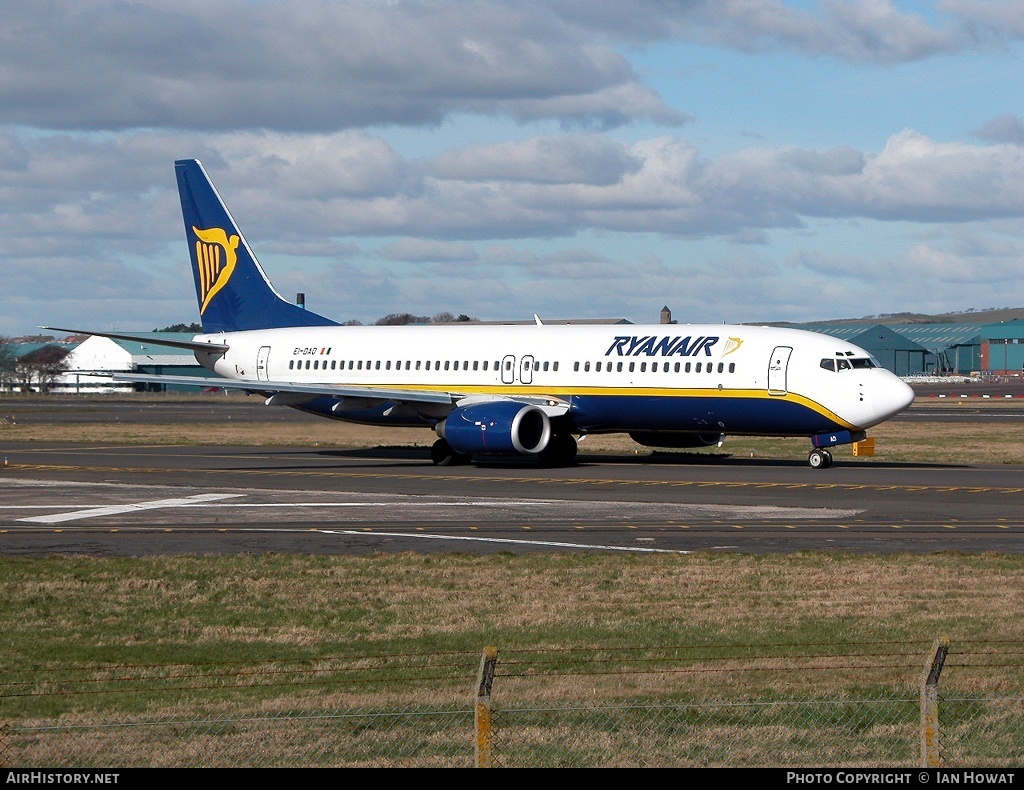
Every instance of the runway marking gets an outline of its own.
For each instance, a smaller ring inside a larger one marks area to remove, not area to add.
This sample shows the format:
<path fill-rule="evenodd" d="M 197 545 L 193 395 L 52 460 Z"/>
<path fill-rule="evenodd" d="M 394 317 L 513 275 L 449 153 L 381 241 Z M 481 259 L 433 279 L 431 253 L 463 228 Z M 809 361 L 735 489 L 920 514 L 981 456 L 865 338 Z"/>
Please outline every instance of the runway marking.
<path fill-rule="evenodd" d="M 416 508 L 441 507 L 483 507 L 488 508 L 511 507 L 541 507 L 562 504 L 561 500 L 536 500 L 508 499 L 461 501 L 453 500 L 420 501 L 413 495 L 399 495 L 405 498 L 410 498 L 414 501 L 354 502 L 350 501 L 332 502 L 224 503 L 208 505 L 211 507 L 236 508 L 277 508 L 376 507 L 384 507 L 392 509 L 401 507 Z"/>
<path fill-rule="evenodd" d="M 507 500 L 451 501 L 443 500 L 426 503 L 418 501 L 404 502 L 387 501 L 383 502 L 354 502 L 350 501 L 322 502 L 215 503 L 211 502 L 207 507 L 236 509 L 243 508 L 337 508 L 384 507 L 388 508 L 405 507 L 416 508 L 429 507 L 484 507 L 488 508 L 522 506 L 541 507 L 561 502 L 548 500 L 533 500 L 509 499 Z M 60 506 L 55 504 L 42 504 L 38 505 L 0 505 L 0 510 L 49 510 Z M 137 506 L 124 506 L 124 511 L 112 510 L 108 513 L 125 512 L 138 508 Z M 244 496 L 243 494 L 232 494 L 219 497 L 223 498 Z M 161 507 L 166 505 L 155 504 L 151 507 Z M 172 502 L 175 500 L 161 500 L 165 502 Z"/>
<path fill-rule="evenodd" d="M 48 524 L 122 513 L 163 508 L 186 507 L 217 500 L 245 496 L 242 494 L 200 494 L 188 497 L 157 500 L 146 502 L 98 507 L 55 514 L 22 518 L 19 522 L 41 523 Z"/>
<path fill-rule="evenodd" d="M 460 536 L 452 536 L 432 534 L 373 532 L 374 536 L 429 539 L 434 540 L 467 541 L 536 546 L 545 546 L 576 549 L 652 553 L 689 554 L 691 551 L 632 546 L 627 547 L 593 544 L 581 544 L 565 542 L 513 539 Z M 354 536 L 364 536 L 364 532 L 352 530 L 322 530 L 322 534 L 338 534 Z"/>
<path fill-rule="evenodd" d="M 539 478 L 520 476 L 499 477 L 495 476 L 444 475 L 447 482 L 459 481 L 470 483 L 492 483 L 573 484 L 597 486 L 628 485 L 641 485 L 710 488 L 750 488 L 776 489 L 803 487 L 819 490 L 838 490 L 909 491 L 918 492 L 937 491 L 945 493 L 985 493 L 1018 494 L 1024 492 L 1023 487 L 995 487 L 959 486 L 826 483 L 812 482 L 797 484 L 786 482 L 737 483 L 731 482 L 666 480 L 649 482 L 645 481 L 610 479 Z M 202 471 L 211 474 L 237 475 L 322 476 L 373 479 L 393 479 L 392 476 L 379 473 L 353 472 L 341 469 L 312 467 L 291 472 L 257 467 L 244 469 L 206 469 Z M 114 472 L 151 474 L 177 471 L 164 467 L 129 467 L 41 464 L 11 464 L 10 471 L 23 470 Z M 410 474 L 401 476 L 401 480 L 436 481 L 437 474 Z"/>
<path fill-rule="evenodd" d="M 391 534 L 375 531 L 390 526 L 385 524 L 368 525 L 352 530 L 325 529 L 321 527 L 216 527 L 212 526 L 192 527 L 160 527 L 153 525 L 93 528 L 88 526 L 52 527 L 18 524 L 0 524 L 0 535 L 21 534 L 36 531 L 55 534 L 66 533 L 80 534 L 97 532 L 126 534 L 159 533 L 167 534 L 244 533 L 263 534 L 282 533 L 365 534 Z M 833 529 L 844 530 L 857 529 L 872 532 L 888 529 L 895 530 L 907 529 L 917 531 L 924 529 L 969 530 L 1014 530 L 1015 525 L 996 523 L 985 520 L 954 524 L 938 521 L 910 521 L 902 523 L 808 523 L 799 525 L 762 523 L 745 525 L 724 523 L 718 520 L 707 523 L 669 525 L 683 530 L 699 532 L 726 530 L 751 531 L 810 529 Z M 547 524 L 547 528 L 584 531 L 590 526 L 569 524 Z M 474 540 L 469 537 L 441 536 L 432 534 L 423 536 L 451 540 Z M 427 527 L 409 525 L 405 526 L 423 533 Z M 519 527 L 525 531 L 533 531 L 533 524 Z M 477 532 L 480 526 L 464 527 L 470 532 Z M 498 541 L 493 537 L 479 540 Z M 658 525 L 647 525 L 660 531 Z M 510 542 L 532 543 L 533 541 L 514 541 Z M 625 529 L 637 529 L 634 525 Z M 667 553 L 673 550 L 661 549 Z M 616 550 L 628 550 L 620 547 Z"/>

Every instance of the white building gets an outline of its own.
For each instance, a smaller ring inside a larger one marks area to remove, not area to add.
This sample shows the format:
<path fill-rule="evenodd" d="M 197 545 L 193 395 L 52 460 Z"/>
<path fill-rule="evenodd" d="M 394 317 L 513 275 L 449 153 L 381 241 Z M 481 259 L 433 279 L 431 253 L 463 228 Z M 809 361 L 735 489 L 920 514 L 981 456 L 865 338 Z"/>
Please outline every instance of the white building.
<path fill-rule="evenodd" d="M 194 333 L 138 333 L 142 336 L 154 338 L 152 342 L 139 342 L 91 336 L 75 347 L 67 357 L 68 371 L 55 382 L 53 391 L 65 393 L 91 393 L 134 392 L 141 388 L 151 391 L 165 391 L 166 385 L 145 385 L 117 382 L 103 372 L 131 372 L 147 374 L 161 374 L 203 376 L 212 374 L 200 366 L 191 351 L 160 345 L 159 338 L 192 340 Z M 196 391 L 196 387 L 179 387 L 181 391 Z"/>

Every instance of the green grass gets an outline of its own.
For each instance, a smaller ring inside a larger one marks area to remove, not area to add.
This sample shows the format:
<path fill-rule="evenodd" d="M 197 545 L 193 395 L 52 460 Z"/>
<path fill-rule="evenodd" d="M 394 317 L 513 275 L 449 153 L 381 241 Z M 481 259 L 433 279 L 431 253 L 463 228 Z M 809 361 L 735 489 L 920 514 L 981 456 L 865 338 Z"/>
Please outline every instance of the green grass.
<path fill-rule="evenodd" d="M 961 652 L 994 640 L 1024 640 L 1024 556 L 955 555 L 864 557 L 819 553 L 782 557 L 738 555 L 636 556 L 533 554 L 330 557 L 262 555 L 223 557 L 0 559 L 0 669 L 5 719 L 74 713 L 190 710 L 311 704 L 323 707 L 446 702 L 469 699 L 483 646 L 499 648 L 499 689 L 504 699 L 686 695 L 721 696 L 725 679 L 729 695 L 872 693 L 915 687 L 934 638 L 946 635 Z M 966 690 L 1020 688 L 1024 681 L 1013 668 L 959 671 Z"/>
<path fill-rule="evenodd" d="M 780 556 L 707 553 L 683 556 L 606 554 L 305 556 L 264 555 L 127 558 L 96 557 L 0 558 L 0 701 L 4 720 L 78 713 L 238 709 L 284 710 L 297 705 L 345 708 L 365 705 L 444 704 L 469 698 L 484 645 L 498 647 L 500 672 L 494 689 L 503 701 L 540 698 L 598 700 L 622 697 L 776 696 L 790 694 L 879 694 L 915 687 L 932 643 L 939 636 L 949 637 L 954 651 L 944 681 L 968 693 L 1021 693 L 1024 677 L 1012 652 L 1024 641 L 1024 555 L 960 554 L 853 556 L 824 552 Z M 1001 423 L 999 443 L 980 442 L 978 425 L 892 421 L 872 431 L 879 444 L 875 458 L 853 459 L 843 447 L 835 454 L 845 462 L 1024 463 L 1024 427 Z M 132 425 L 130 441 L 149 443 L 190 441 L 364 447 L 380 443 L 428 445 L 430 431 L 382 433 L 311 419 L 284 426 L 227 421 L 195 427 L 188 437 L 175 425 Z M 0 428 L 3 441 L 127 442 L 124 424 L 50 426 L 29 418 Z M 708 448 L 703 463 L 731 457 L 806 458 L 806 441 L 729 438 L 723 448 Z M 622 437 L 589 437 L 581 452 L 648 453 Z"/>

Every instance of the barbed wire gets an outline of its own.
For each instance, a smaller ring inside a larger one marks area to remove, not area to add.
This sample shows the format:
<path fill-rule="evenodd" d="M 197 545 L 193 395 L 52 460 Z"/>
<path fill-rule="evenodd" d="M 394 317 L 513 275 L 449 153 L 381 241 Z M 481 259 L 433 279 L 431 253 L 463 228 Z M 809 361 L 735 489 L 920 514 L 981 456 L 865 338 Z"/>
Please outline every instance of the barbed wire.
<path fill-rule="evenodd" d="M 478 654 L 465 651 L 434 651 L 272 658 L 249 660 L 131 664 L 125 662 L 7 669 L 7 679 L 0 681 L 0 699 L 8 698 L 246 689 L 280 687 L 310 687 L 461 682 L 472 679 Z M 871 640 L 860 642 L 823 642 L 684 644 L 645 646 L 582 646 L 502 649 L 496 675 L 506 678 L 666 675 L 688 675 L 745 672 L 768 673 L 921 670 L 922 650 L 930 641 Z M 997 669 L 1021 666 L 1015 658 L 1024 655 L 1024 640 L 971 640 L 956 643 L 955 658 L 947 658 L 946 667 L 960 669 Z M 99 674 L 121 672 L 113 677 L 74 677 L 88 673 Z M 1022 650 L 988 649 L 997 646 L 1009 648 L 1021 645 Z M 904 649 L 895 651 L 878 649 L 896 645 Z"/>

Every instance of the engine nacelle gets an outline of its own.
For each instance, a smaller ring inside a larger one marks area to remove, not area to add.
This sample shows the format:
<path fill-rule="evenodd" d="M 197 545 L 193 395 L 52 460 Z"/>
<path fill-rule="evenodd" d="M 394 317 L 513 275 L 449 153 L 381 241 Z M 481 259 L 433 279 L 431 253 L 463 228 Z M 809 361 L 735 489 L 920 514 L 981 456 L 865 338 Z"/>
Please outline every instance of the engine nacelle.
<path fill-rule="evenodd" d="M 549 416 L 538 407 L 511 401 L 491 401 L 458 408 L 451 412 L 446 419 L 435 427 L 435 432 L 457 452 L 466 455 L 489 453 L 494 454 L 536 454 L 545 449 L 551 439 L 551 426 Z"/>
<path fill-rule="evenodd" d="M 688 448 L 705 447 L 721 443 L 725 437 L 722 433 L 687 433 L 665 432 L 630 432 L 629 437 L 642 446 L 679 449 Z"/>

